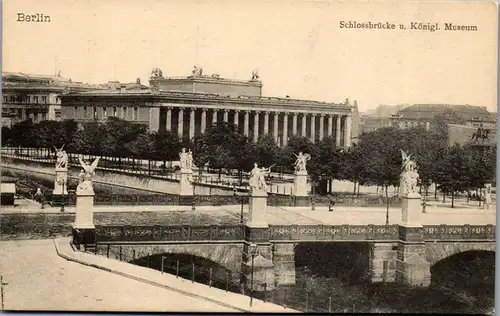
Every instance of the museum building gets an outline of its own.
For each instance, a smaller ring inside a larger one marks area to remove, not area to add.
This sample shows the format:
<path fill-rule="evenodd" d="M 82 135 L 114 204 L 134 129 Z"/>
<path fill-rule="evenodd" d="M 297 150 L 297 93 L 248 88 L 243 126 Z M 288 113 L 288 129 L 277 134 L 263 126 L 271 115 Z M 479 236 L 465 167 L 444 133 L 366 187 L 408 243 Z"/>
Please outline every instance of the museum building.
<path fill-rule="evenodd" d="M 237 80 L 221 78 L 218 74 L 203 75 L 202 69 L 195 67 L 190 77 L 163 77 L 161 69 L 156 68 L 151 72 L 149 89 L 141 85 L 137 87 L 116 86 L 109 89 L 70 93 L 62 96 L 62 119 L 72 119 L 80 123 L 96 121 L 104 121 L 109 117 L 115 117 L 148 125 L 150 131 L 160 131 L 169 130 L 177 133 L 181 139 L 190 139 L 204 133 L 206 129 L 216 122 L 224 122 L 233 123 L 238 126 L 240 132 L 255 141 L 262 135 L 271 134 L 280 146 L 285 146 L 289 138 L 294 135 L 307 137 L 313 142 L 332 135 L 338 147 L 349 147 L 351 143 L 352 117 L 353 110 L 357 105 L 355 100 L 352 106 L 347 98 L 344 103 L 330 103 L 314 101 L 262 96 L 262 83 L 257 73 L 253 73 L 250 80 Z"/>

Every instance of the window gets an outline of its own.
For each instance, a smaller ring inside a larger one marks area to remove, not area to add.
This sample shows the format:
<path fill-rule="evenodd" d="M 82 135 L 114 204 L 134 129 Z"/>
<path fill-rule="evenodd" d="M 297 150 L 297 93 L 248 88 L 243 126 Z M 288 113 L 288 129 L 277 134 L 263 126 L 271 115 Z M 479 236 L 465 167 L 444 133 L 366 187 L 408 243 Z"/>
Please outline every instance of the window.
<path fill-rule="evenodd" d="M 83 111 L 84 111 L 83 116 L 84 119 L 88 118 L 87 117 L 87 108 L 88 107 L 84 106 Z"/>
<path fill-rule="evenodd" d="M 78 108 L 77 106 L 74 106 L 74 117 L 77 118 Z"/>
<path fill-rule="evenodd" d="M 472 117 L 472 120 L 478 121 L 481 119 L 478 117 Z"/>
<path fill-rule="evenodd" d="M 107 108 L 105 107 L 103 107 L 103 113 L 104 119 L 106 119 L 108 115 L 107 114 Z"/>
<path fill-rule="evenodd" d="M 128 114 L 127 111 L 128 113 L 127 109 L 128 111 L 127 107 L 123 107 L 123 118 L 126 119 L 127 119 Z"/>
<path fill-rule="evenodd" d="M 61 111 L 55 111 L 55 116 L 56 120 L 60 120 L 61 118 Z"/>
<path fill-rule="evenodd" d="M 38 102 L 39 104 L 39 97 L 37 96 L 33 96 L 33 103 L 37 104 Z"/>
<path fill-rule="evenodd" d="M 47 103 L 47 96 L 43 96 L 41 97 L 42 99 L 42 103 L 45 103 L 43 104 Z"/>
<path fill-rule="evenodd" d="M 113 116 L 116 117 L 117 117 L 117 107 L 114 107 L 113 110 Z"/>
<path fill-rule="evenodd" d="M 93 119 L 96 120 L 98 119 L 97 107 L 95 106 L 93 106 Z"/>
<path fill-rule="evenodd" d="M 3 103 L 7 103 L 8 101 L 8 97 L 4 95 L 3 98 Z"/>
<path fill-rule="evenodd" d="M 133 120 L 138 120 L 138 107 L 134 107 L 133 118 Z"/>

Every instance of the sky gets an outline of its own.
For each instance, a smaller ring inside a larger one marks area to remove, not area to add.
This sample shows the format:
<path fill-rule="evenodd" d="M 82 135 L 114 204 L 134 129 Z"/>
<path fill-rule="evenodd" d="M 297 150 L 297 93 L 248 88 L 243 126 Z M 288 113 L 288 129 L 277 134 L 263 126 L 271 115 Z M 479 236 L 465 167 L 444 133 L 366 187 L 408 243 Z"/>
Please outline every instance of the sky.
<path fill-rule="evenodd" d="M 256 68 L 263 83 L 263 95 L 341 103 L 346 99 L 357 100 L 360 111 L 376 108 L 378 104 L 428 103 L 467 104 L 486 106 L 491 112 L 497 109 L 497 9 L 495 3 L 408 1 L 346 1 L 226 0 L 51 0 L 4 0 L 3 5 L 3 70 L 39 74 L 54 74 L 57 69 L 65 77 L 89 83 L 104 83 L 115 79 L 125 83 L 138 79 L 147 84 L 152 68 L 161 68 L 164 76 L 189 76 L 194 65 L 202 66 L 205 74 L 217 73 L 224 78 L 248 80 Z M 395 23 L 397 30 L 352 29 L 340 28 L 340 21 Z M 50 15 L 50 23 L 17 22 L 18 13 Z M 442 30 L 434 32 L 411 30 L 410 22 L 437 23 Z M 444 23 L 477 26 L 478 31 L 444 31 Z M 405 24 L 406 30 L 399 29 L 399 24 Z"/>

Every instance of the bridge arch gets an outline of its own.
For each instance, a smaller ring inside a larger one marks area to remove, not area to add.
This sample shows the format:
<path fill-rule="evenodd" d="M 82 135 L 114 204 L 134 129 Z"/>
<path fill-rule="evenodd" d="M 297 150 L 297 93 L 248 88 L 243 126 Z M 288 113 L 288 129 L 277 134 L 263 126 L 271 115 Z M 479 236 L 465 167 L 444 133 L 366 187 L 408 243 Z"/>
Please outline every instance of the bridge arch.
<path fill-rule="evenodd" d="M 426 258 L 429 263 L 432 266 L 445 259 L 454 255 L 467 252 L 474 251 L 479 251 L 496 252 L 496 247 L 495 242 L 470 242 L 450 243 L 443 242 L 439 243 L 426 243 Z"/>
<path fill-rule="evenodd" d="M 123 261 L 132 262 L 136 259 L 148 257 L 152 257 L 164 255 L 168 256 L 169 254 L 176 255 L 189 255 L 213 262 L 230 271 L 234 274 L 241 272 L 241 264 L 243 248 L 243 244 L 177 244 L 139 245 L 129 245 L 113 246 L 116 247 L 121 247 L 122 251 Z"/>

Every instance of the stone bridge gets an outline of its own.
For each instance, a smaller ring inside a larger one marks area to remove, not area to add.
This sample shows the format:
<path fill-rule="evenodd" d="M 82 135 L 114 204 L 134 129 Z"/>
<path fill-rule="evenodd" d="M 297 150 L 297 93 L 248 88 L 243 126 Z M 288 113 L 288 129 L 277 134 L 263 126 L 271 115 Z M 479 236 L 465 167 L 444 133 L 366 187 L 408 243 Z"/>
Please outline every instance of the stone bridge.
<path fill-rule="evenodd" d="M 229 225 L 225 226 L 96 226 L 97 251 L 102 254 L 111 250 L 112 257 L 126 261 L 132 259 L 160 254 L 187 254 L 214 262 L 231 272 L 232 283 L 236 284 L 248 275 L 249 244 L 257 244 L 258 254 L 268 261 L 268 273 L 264 281 L 269 289 L 276 285 L 286 285 L 295 284 L 295 250 L 298 245 L 313 243 L 366 243 L 369 247 L 367 277 L 371 282 L 396 282 L 418 286 L 429 286 L 431 276 L 431 266 L 453 255 L 473 251 L 495 251 L 495 225 L 427 225 L 409 228 L 401 225 L 271 225 L 267 228 L 254 228 L 243 225 Z"/>

